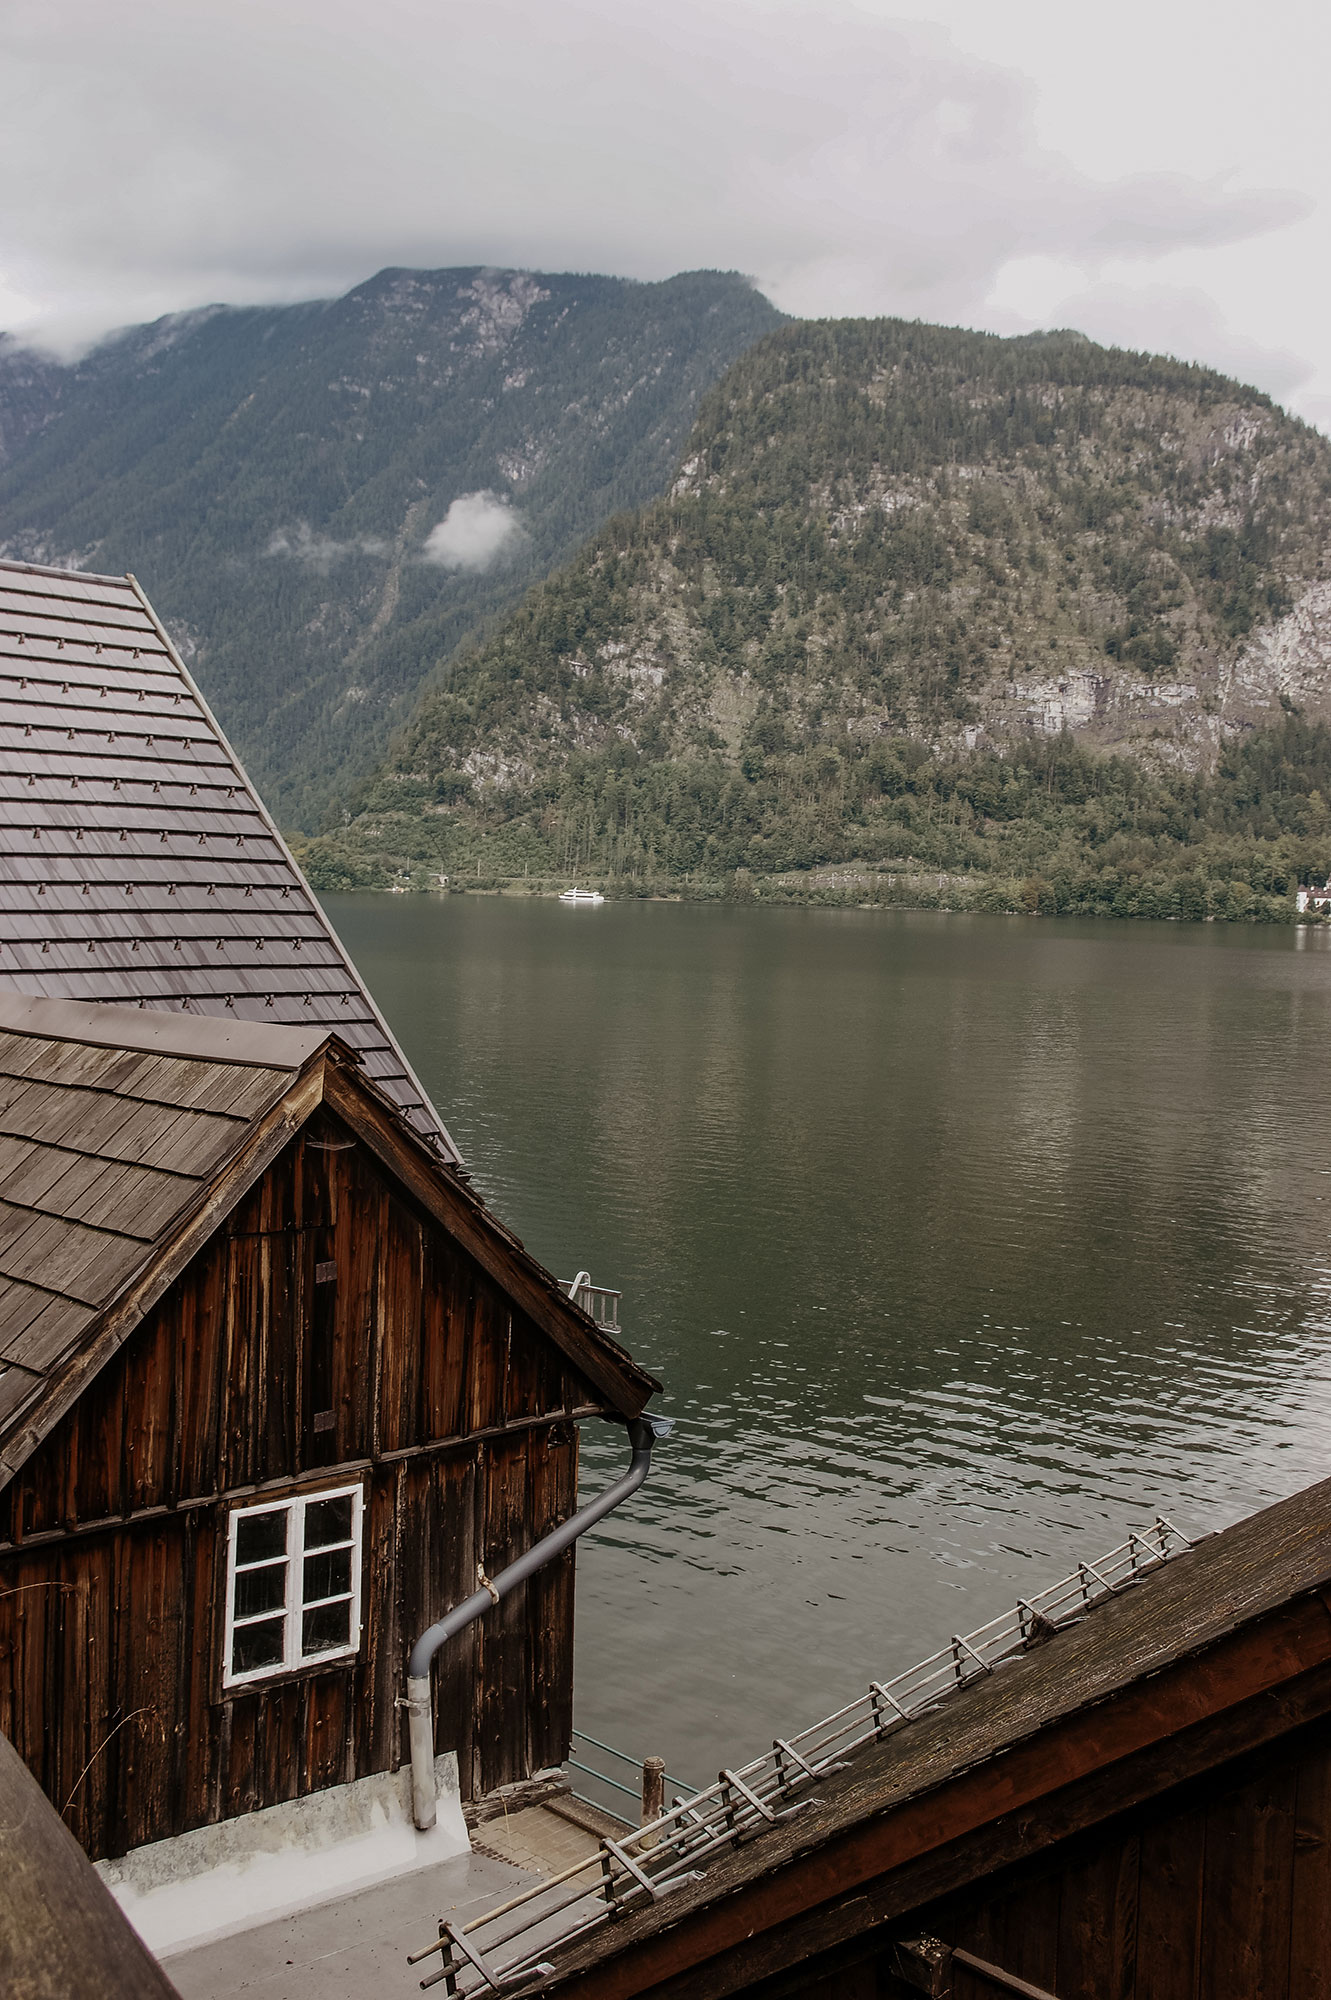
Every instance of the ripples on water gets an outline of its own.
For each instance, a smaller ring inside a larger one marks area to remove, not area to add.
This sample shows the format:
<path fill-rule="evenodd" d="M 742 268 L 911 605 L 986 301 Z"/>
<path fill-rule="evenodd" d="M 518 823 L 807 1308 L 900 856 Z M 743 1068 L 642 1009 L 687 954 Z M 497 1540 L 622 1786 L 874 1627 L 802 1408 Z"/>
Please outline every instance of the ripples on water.
<path fill-rule="evenodd" d="M 666 1385 L 662 1405 L 681 1420 L 641 1497 L 583 1544 L 579 1557 L 579 1726 L 700 1782 L 1066 1571 L 1163 1510 L 1191 1532 L 1215 1527 L 1326 1473 L 1331 1391 L 1331 1265 L 1326 1248 L 1329 980 L 1326 933 L 631 904 L 585 911 L 526 901 L 329 898 L 332 913 L 494 1208 L 551 1267 L 623 1286 L 625 1339 Z M 587 1427 L 585 1490 L 622 1466 L 623 1438 Z"/>

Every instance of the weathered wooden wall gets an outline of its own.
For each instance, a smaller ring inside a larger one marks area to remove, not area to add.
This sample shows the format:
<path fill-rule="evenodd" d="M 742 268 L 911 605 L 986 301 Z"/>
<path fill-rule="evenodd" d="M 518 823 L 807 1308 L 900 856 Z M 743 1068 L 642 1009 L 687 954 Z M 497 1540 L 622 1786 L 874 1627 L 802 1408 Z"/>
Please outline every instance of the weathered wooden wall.
<path fill-rule="evenodd" d="M 12 1739 L 94 1857 L 403 1762 L 404 1650 L 418 1631 L 475 1588 L 477 1562 L 493 1573 L 569 1512 L 576 1500 L 577 1431 L 568 1414 L 599 1399 L 437 1224 L 401 1197 L 370 1154 L 325 1114 L 283 1154 L 0 1497 L 0 1729 Z M 366 1480 L 363 1638 L 358 1658 L 226 1693 L 221 1689 L 226 1518 L 230 1504 L 351 1473 Z M 472 1796 L 563 1757 L 571 1721 L 573 1569 L 567 1556 L 446 1650 L 437 1678 L 438 1747 L 458 1750 L 464 1793 Z"/>
<path fill-rule="evenodd" d="M 1050 1851 L 1042 1860 L 1013 1869 L 915 1912 L 902 1934 L 929 1933 L 1065 2000 L 1331 2000 L 1331 1721 L 1320 1721 L 1294 1734 L 1279 1747 L 1235 1762 Z M 916 1991 L 892 1978 L 879 1955 L 856 1964 L 843 1953 L 835 1970 L 811 1961 L 803 1978 L 780 1981 L 780 1991 L 803 2000 L 919 2000 Z M 999 2000 L 1005 1990 L 972 1971 L 956 1970 L 953 2000 Z"/>

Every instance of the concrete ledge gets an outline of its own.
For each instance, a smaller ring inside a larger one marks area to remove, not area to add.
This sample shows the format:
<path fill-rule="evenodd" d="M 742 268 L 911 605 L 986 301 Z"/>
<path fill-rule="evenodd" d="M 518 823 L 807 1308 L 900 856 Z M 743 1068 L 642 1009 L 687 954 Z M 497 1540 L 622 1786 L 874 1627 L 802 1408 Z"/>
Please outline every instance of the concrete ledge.
<path fill-rule="evenodd" d="M 436 1759 L 438 1824 L 426 1835 L 412 1826 L 410 1769 L 376 1775 L 136 1849 L 122 1858 L 96 1863 L 96 1869 L 145 1943 L 161 1958 L 333 1900 L 470 1851 L 470 1842 L 462 1812 L 455 1754 Z"/>

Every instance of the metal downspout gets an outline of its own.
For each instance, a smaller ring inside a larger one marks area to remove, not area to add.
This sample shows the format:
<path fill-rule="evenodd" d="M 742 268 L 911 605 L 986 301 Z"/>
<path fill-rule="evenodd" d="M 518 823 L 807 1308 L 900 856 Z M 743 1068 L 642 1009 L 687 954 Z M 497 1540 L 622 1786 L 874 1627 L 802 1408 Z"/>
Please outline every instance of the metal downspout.
<path fill-rule="evenodd" d="M 654 1440 L 668 1435 L 673 1426 L 670 1419 L 644 1415 L 627 1422 L 632 1452 L 630 1466 L 622 1477 L 419 1636 L 410 1651 L 407 1674 L 407 1696 L 414 1824 L 421 1831 L 429 1830 L 436 1822 L 434 1727 L 431 1679 L 431 1661 L 442 1646 L 562 1552 L 641 1487 L 648 1474 Z"/>

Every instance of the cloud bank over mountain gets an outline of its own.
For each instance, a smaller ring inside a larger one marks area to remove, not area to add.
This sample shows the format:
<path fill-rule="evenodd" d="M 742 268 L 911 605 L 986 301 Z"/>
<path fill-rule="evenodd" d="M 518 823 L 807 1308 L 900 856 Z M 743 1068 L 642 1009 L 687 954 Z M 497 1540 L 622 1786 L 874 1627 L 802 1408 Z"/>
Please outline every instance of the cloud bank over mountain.
<path fill-rule="evenodd" d="M 1123 319 L 1147 345 L 1155 325 L 1206 341 L 1177 273 L 1306 222 L 1316 191 L 1243 168 L 1244 134 L 1233 134 L 1227 171 L 1208 157 L 1192 172 L 1147 130 L 1110 171 L 1088 169 L 1049 137 L 1039 77 L 975 49 L 965 0 L 924 0 L 929 20 L 904 21 L 847 0 L 680 0 L 668 11 L 646 0 L 380 0 L 196 0 L 185 10 L 160 0 L 69 0 L 55 11 L 27 1 L 7 10 L 0 36 L 9 83 L 0 168 L 12 197 L 0 244 L 0 319 L 68 339 L 212 298 L 253 301 L 331 295 L 378 267 L 483 264 L 654 277 L 694 267 L 746 270 L 783 309 L 809 315 L 886 312 L 1014 330 L 1029 321 L 1031 297 L 1080 300 L 1094 323 L 1097 300 L 1141 292 Z M 1261 368 L 1283 345 L 1262 335 L 1260 316 L 1236 332 Z M 1082 84 L 1090 123 L 1105 114 L 1093 48 Z M 1286 352 L 1267 374 L 1308 378 L 1321 357 Z M 1044 0 L 1013 0 L 1013 48 L 1023 17 L 1039 16 Z M 1223 41 L 1227 0 L 1197 28 Z M 1010 282 L 1012 272 L 1045 274 L 1044 286 Z"/>

